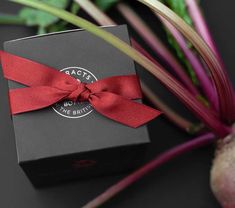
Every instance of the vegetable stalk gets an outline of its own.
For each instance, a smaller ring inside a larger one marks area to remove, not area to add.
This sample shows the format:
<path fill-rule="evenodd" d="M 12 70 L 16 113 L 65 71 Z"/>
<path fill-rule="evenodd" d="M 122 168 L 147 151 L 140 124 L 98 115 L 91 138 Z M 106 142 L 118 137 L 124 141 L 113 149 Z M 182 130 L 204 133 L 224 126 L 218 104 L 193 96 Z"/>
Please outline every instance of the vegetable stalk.
<path fill-rule="evenodd" d="M 117 25 L 115 22 L 99 9 L 89 0 L 75 0 L 87 13 L 101 25 L 103 26 L 110 25 Z M 182 82 L 195 96 L 199 96 L 199 93 L 196 88 L 192 83 L 191 81 L 184 72 L 183 68 L 181 67 L 177 61 L 171 54 L 168 57 L 165 53 L 165 56 L 161 57 L 166 61 L 164 62 L 169 62 L 169 64 L 178 76 L 178 77 Z M 135 39 L 131 37 L 131 41 L 134 48 L 138 47 L 139 51 L 144 51 L 145 55 L 147 53 L 149 58 L 150 56 L 140 45 Z M 161 49 L 162 47 L 162 43 L 155 48 L 160 48 L 157 50 L 162 51 L 166 51 L 166 49 Z M 160 64 L 155 61 L 156 65 L 160 65 Z"/>
<path fill-rule="evenodd" d="M 217 91 L 219 99 L 220 113 L 221 118 L 228 123 L 232 123 L 235 119 L 235 113 L 234 102 L 233 89 L 227 75 L 223 69 L 221 65 L 217 59 L 217 56 L 212 52 L 210 48 L 196 32 L 176 14 L 163 4 L 161 2 L 153 0 L 137 0 L 155 11 L 156 13 L 160 15 L 177 28 L 181 32 L 185 35 L 198 51 L 204 60 L 207 64 L 215 84 Z"/>
<path fill-rule="evenodd" d="M 143 92 L 149 101 L 157 108 L 159 108 L 170 121 L 182 129 L 190 134 L 193 134 L 200 131 L 202 129 L 202 125 L 196 125 L 192 123 L 178 114 L 173 110 L 156 95 L 147 85 L 142 82 L 141 83 L 141 87 L 143 91 Z"/>
<path fill-rule="evenodd" d="M 192 96 L 190 92 L 186 89 L 173 77 L 167 72 L 160 67 L 156 65 L 151 61 L 126 43 L 115 36 L 99 27 L 96 26 L 90 22 L 80 17 L 78 17 L 64 10 L 53 7 L 39 1 L 23 0 L 10 0 L 10 1 L 23 4 L 28 6 L 48 12 L 60 18 L 84 29 L 97 36 L 101 38 L 112 45 L 118 49 L 122 52 L 130 57 L 145 68 L 157 78 L 173 93 L 198 117 L 210 128 L 217 134 L 222 137 L 230 133 L 231 129 L 220 122 L 219 118 L 209 109 L 208 109 L 199 102 L 196 98 Z"/>
<path fill-rule="evenodd" d="M 126 188 L 128 187 L 153 170 L 169 161 L 174 158 L 190 151 L 197 148 L 210 144 L 216 140 L 214 134 L 210 133 L 205 133 L 207 134 L 202 135 L 183 144 L 177 146 L 161 154 L 149 162 L 132 173 L 114 185 L 109 188 L 100 195 L 94 199 L 84 206 L 81 208 L 94 208 L 98 207 L 115 196 Z"/>
<path fill-rule="evenodd" d="M 200 82 L 202 89 L 204 93 L 208 99 L 210 103 L 214 108 L 214 109 L 218 110 L 219 107 L 217 94 L 216 91 L 203 66 L 194 52 L 189 49 L 187 45 L 187 43 L 182 35 L 168 22 L 163 18 L 158 15 L 161 21 L 164 25 L 171 33 L 179 45 L 185 56 L 189 61 L 191 64 L 195 72 L 197 77 Z"/>
<path fill-rule="evenodd" d="M 218 50 L 214 41 L 211 35 L 208 27 L 198 6 L 198 4 L 196 0 L 185 0 L 185 2 L 188 8 L 189 12 L 194 24 L 196 30 L 210 47 L 212 50 L 217 56 L 221 60 Z"/>
<path fill-rule="evenodd" d="M 25 25 L 25 21 L 21 18 L 19 16 L 6 14 L 1 14 L 0 12 L 0 26 L 1 24 L 20 25 Z"/>
<path fill-rule="evenodd" d="M 116 25 L 116 23 L 110 18 L 108 16 L 98 9 L 97 8 L 90 0 L 73 0 L 76 2 L 84 9 L 86 9 L 86 12 L 92 17 L 98 17 L 100 18 L 95 18 L 96 21 L 101 25 L 107 26 L 108 25 Z M 90 8 L 88 9 L 85 8 Z"/>
<path fill-rule="evenodd" d="M 117 3 L 117 8 L 119 11 L 126 19 L 136 30 L 140 35 L 148 44 L 156 54 L 158 54 L 165 63 L 173 70 L 181 81 L 183 83 L 190 89 L 190 91 L 194 93 L 194 95 L 199 96 L 199 94 L 193 85 L 191 81 L 180 64 L 179 64 L 177 60 L 171 53 L 164 45 L 161 40 L 157 37 L 147 25 L 127 4 L 123 3 Z"/>
<path fill-rule="evenodd" d="M 221 65 L 223 70 L 226 71 L 226 68 L 222 58 L 218 50 L 214 40 L 211 34 L 207 24 L 200 9 L 196 0 L 188 0 L 184 1 L 186 2 L 189 12 L 195 26 L 196 30 L 210 47 L 217 57 Z M 234 101 L 235 99 L 235 91 L 233 91 L 234 97 Z M 232 85 L 232 83 L 229 84 Z"/>
<path fill-rule="evenodd" d="M 198 125 L 192 123 L 178 114 L 173 110 L 165 103 L 153 93 L 149 87 L 142 82 L 141 81 L 142 89 L 143 93 L 153 105 L 160 109 L 168 119 L 174 123 L 177 126 L 183 130 L 191 134 L 193 134 L 201 130 L 202 126 L 200 124 Z M 116 25 L 116 23 L 104 13 L 95 5 L 89 0 L 75 0 L 81 7 L 84 10 L 95 20 L 101 25 L 104 26 L 107 24 L 110 25 Z M 141 47 L 139 43 L 132 38 L 131 39 L 131 40 L 133 47 L 143 54 L 145 56 L 155 63 L 156 65 L 160 66 L 160 64 Z"/>

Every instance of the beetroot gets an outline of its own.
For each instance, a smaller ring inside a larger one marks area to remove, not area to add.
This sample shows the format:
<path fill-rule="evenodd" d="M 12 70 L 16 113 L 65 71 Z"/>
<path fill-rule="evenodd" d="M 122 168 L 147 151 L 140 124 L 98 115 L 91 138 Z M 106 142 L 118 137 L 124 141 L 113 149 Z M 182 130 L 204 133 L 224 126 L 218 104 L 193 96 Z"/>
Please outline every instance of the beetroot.
<path fill-rule="evenodd" d="M 213 192 L 217 199 L 221 204 L 224 208 L 235 208 L 235 136 L 233 131 L 233 134 L 228 136 L 222 140 L 218 140 L 217 147 L 211 171 L 211 187 Z"/>

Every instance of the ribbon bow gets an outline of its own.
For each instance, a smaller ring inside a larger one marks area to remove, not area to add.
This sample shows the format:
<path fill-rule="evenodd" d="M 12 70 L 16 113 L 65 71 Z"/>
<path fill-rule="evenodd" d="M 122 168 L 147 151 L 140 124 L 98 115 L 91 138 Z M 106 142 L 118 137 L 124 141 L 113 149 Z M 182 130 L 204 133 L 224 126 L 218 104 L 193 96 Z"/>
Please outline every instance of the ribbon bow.
<path fill-rule="evenodd" d="M 138 99 L 142 97 L 139 81 L 136 75 L 120 76 L 115 76 L 103 79 L 90 84 L 82 83 L 79 82 L 74 78 L 64 73 L 58 71 L 52 68 L 24 58 L 0 51 L 0 55 L 4 77 L 9 80 L 15 81 L 29 87 L 11 89 L 9 94 L 11 111 L 12 115 L 37 110 L 51 106 L 59 101 L 66 100 L 78 101 L 82 102 L 87 101 L 91 104 L 96 111 L 105 116 L 111 119 L 131 127 L 135 128 L 146 123 L 161 114 L 160 112 L 145 105 L 132 101 L 132 99 Z"/>

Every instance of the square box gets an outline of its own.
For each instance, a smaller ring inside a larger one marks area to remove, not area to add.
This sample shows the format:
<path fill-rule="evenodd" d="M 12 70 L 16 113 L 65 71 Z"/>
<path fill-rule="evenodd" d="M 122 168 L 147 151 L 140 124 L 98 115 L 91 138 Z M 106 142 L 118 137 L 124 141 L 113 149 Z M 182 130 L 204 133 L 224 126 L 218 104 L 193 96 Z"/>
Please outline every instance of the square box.
<path fill-rule="evenodd" d="M 71 101 L 63 101 L 45 109 L 19 114 L 12 117 L 15 134 L 18 162 L 34 185 L 46 185 L 76 178 L 83 178 L 114 173 L 119 172 L 137 167 L 141 163 L 146 147 L 150 143 L 147 126 L 142 126 L 136 129 L 120 124 L 101 115 L 95 111 L 89 103 L 75 103 Z M 79 30 L 74 30 L 31 37 L 5 42 L 4 47 L 5 51 L 49 66 L 75 77 L 83 82 L 91 82 L 113 76 L 135 74 L 135 64 L 131 59 L 103 40 L 85 31 Z M 104 27 L 104 29 L 112 33 L 130 45 L 130 42 L 127 27 L 123 25 L 119 26 Z M 8 84 L 10 89 L 24 87 L 18 83 L 9 80 Z"/>

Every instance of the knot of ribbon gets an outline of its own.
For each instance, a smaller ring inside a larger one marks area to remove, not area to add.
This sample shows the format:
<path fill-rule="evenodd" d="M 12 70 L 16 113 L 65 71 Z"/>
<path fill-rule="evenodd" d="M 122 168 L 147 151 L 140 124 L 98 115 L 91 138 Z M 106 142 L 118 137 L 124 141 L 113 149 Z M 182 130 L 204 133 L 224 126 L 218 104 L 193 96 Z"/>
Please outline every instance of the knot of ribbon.
<path fill-rule="evenodd" d="M 89 101 L 89 98 L 92 94 L 91 90 L 88 88 L 86 83 L 82 83 L 80 82 L 79 84 L 79 82 L 73 87 L 75 87 L 65 99 L 71 100 L 75 102 L 78 101 L 80 102 Z"/>
<path fill-rule="evenodd" d="M 95 110 L 104 116 L 125 125 L 135 128 L 144 124 L 161 114 L 158 110 L 156 110 L 138 102 L 132 101 L 135 99 L 140 99 L 142 96 L 139 81 L 136 75 L 116 76 L 105 78 L 89 84 L 79 82 L 73 77 L 45 65 L 2 51 L 0 51 L 0 58 L 3 70 L 4 78 L 17 82 L 26 86 L 26 87 L 14 89 L 10 89 L 9 95 L 11 112 L 14 115 L 21 113 L 42 109 L 53 105 L 58 102 L 65 100 L 77 101 L 82 102 L 86 101 L 90 103 Z"/>

